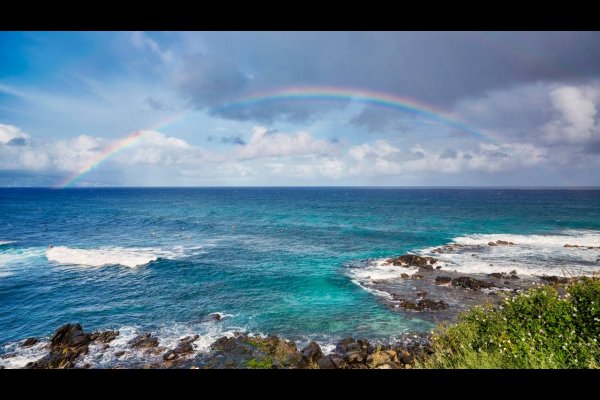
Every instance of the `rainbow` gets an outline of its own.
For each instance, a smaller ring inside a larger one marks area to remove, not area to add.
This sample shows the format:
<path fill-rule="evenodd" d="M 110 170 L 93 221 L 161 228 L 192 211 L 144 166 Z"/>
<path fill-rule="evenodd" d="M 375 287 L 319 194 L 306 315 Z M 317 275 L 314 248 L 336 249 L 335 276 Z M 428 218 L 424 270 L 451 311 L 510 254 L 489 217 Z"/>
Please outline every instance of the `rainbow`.
<path fill-rule="evenodd" d="M 431 106 L 413 99 L 375 91 L 352 88 L 325 86 L 301 86 L 278 88 L 273 90 L 248 94 L 242 96 L 233 101 L 213 109 L 217 113 L 235 108 L 240 108 L 263 104 L 268 102 L 297 100 L 324 101 L 356 102 L 371 106 L 386 108 L 409 113 L 438 122 L 455 129 L 472 134 L 489 141 L 488 136 L 469 125 L 458 116 L 452 113 Z M 97 168 L 114 155 L 132 146 L 144 137 L 144 129 L 129 134 L 124 138 L 110 144 L 78 170 L 69 175 L 54 187 L 63 188 L 73 185 L 84 175 Z M 193 111 L 185 111 L 174 114 L 159 122 L 146 130 L 155 130 L 162 129 L 193 114 Z"/>
<path fill-rule="evenodd" d="M 124 138 L 111 143 L 107 146 L 97 155 L 91 159 L 84 165 L 81 168 L 69 175 L 55 186 L 57 188 L 64 188 L 73 185 L 80 177 L 98 167 L 104 162 L 119 152 L 127 148 L 132 146 L 140 140 L 144 135 L 144 131 L 135 131 Z"/>
<path fill-rule="evenodd" d="M 179 112 L 160 120 L 155 124 L 147 129 L 135 131 L 129 134 L 124 138 L 113 142 L 109 144 L 98 154 L 81 167 L 56 184 L 54 188 L 60 189 L 71 186 L 86 174 L 96 169 L 106 161 L 116 154 L 136 144 L 145 136 L 145 132 L 149 130 L 154 130 L 163 129 L 169 125 L 181 120 L 191 114 L 190 110 L 185 112 Z"/>
<path fill-rule="evenodd" d="M 269 102 L 297 100 L 314 100 L 347 102 L 352 101 L 367 105 L 407 112 L 431 120 L 436 121 L 453 128 L 470 133 L 481 138 L 488 139 L 483 133 L 469 125 L 458 116 L 452 113 L 431 106 L 413 99 L 376 91 L 352 88 L 324 86 L 302 86 L 298 87 L 287 87 L 245 95 L 214 110 L 219 111 L 225 111 L 230 109 L 254 106 Z"/>

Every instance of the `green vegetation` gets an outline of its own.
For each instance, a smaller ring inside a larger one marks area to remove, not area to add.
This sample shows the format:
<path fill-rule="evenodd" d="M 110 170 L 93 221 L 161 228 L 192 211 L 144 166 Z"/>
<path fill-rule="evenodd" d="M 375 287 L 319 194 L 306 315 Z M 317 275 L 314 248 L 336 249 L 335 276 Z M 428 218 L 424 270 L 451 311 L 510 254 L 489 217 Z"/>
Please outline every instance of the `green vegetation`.
<path fill-rule="evenodd" d="M 600 337 L 600 278 L 582 278 L 575 282 L 565 285 L 534 288 L 518 296 L 506 297 L 500 306 L 495 308 L 490 305 L 476 307 L 461 314 L 457 323 L 440 325 L 434 332 L 432 339 L 432 349 L 434 353 L 419 362 L 421 368 L 600 368 L 600 349 L 598 341 Z"/>
<path fill-rule="evenodd" d="M 252 369 L 269 369 L 273 368 L 273 363 L 271 357 L 267 357 L 260 360 L 252 359 L 248 360 L 247 365 L 246 363 L 247 368 Z"/>

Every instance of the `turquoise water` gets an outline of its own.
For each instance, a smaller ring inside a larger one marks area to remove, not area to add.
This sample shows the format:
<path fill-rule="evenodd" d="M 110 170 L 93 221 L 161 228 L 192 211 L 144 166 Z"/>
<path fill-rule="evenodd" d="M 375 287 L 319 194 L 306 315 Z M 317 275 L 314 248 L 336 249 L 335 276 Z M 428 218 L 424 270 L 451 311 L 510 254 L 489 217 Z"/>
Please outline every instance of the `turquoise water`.
<path fill-rule="evenodd" d="M 405 331 L 429 329 L 432 325 L 415 315 L 388 308 L 380 299 L 351 281 L 346 266 L 451 242 L 456 237 L 475 234 L 555 235 L 565 231 L 600 232 L 600 190 L 416 189 L 326 188 L 208 188 L 202 189 L 0 189 L 0 345 L 29 336 L 47 336 L 65 322 L 79 322 L 87 329 L 134 327 L 146 330 L 194 331 L 210 336 L 233 330 L 276 334 L 291 338 L 335 339 L 349 334 L 374 338 L 392 337 Z M 207 324 L 206 316 L 217 311 L 226 316 L 221 322 Z"/>

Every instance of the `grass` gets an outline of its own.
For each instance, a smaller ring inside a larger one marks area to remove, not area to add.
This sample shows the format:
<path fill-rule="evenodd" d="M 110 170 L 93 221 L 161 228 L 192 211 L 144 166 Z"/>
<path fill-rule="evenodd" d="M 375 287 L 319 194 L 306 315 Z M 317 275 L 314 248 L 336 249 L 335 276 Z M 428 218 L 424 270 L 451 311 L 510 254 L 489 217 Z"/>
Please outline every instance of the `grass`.
<path fill-rule="evenodd" d="M 267 357 L 260 360 L 252 359 L 250 359 L 247 363 L 247 368 L 252 369 L 269 369 L 273 368 L 273 363 L 271 357 Z"/>
<path fill-rule="evenodd" d="M 500 306 L 477 306 L 461 314 L 457 323 L 440 325 L 434 330 L 431 341 L 433 353 L 418 362 L 417 367 L 426 368 L 600 368 L 600 347 L 598 341 L 600 337 L 600 278 L 582 278 L 573 283 L 560 286 L 545 286 L 531 289 L 517 296 L 506 297 Z M 564 294 L 560 296 L 557 289 L 561 289 Z"/>

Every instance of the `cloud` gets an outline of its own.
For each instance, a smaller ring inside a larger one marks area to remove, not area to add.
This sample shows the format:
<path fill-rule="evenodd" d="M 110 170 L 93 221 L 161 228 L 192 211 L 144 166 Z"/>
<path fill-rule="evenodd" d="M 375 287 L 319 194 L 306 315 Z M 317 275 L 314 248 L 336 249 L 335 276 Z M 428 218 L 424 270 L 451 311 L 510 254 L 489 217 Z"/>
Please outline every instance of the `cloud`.
<path fill-rule="evenodd" d="M 158 111 L 171 111 L 174 109 L 173 108 L 167 105 L 163 100 L 155 98 L 149 96 L 144 100 L 143 104 L 147 105 L 151 110 Z"/>
<path fill-rule="evenodd" d="M 13 145 L 20 146 L 25 145 L 30 138 L 29 134 L 23 132 L 20 128 L 10 125 L 0 124 L 0 145 Z"/>
<path fill-rule="evenodd" d="M 555 117 L 541 128 L 546 140 L 552 143 L 583 143 L 595 139 L 600 139 L 600 125 L 596 122 L 597 110 L 596 104 L 600 101 L 600 87 L 588 88 L 581 88 L 570 86 L 565 86 L 553 90 L 549 96 L 555 111 Z"/>
<path fill-rule="evenodd" d="M 173 57 L 173 53 L 169 50 L 163 50 L 157 42 L 146 35 L 144 32 L 137 31 L 131 33 L 131 42 L 137 49 L 144 50 L 149 50 L 160 58 L 164 62 L 168 62 L 172 61 Z"/>
<path fill-rule="evenodd" d="M 318 139 L 313 138 L 311 134 L 307 132 L 299 132 L 295 134 L 288 134 L 275 131 L 270 131 L 263 127 L 255 127 L 252 132 L 252 136 L 249 142 L 244 146 L 237 149 L 232 155 L 239 160 L 273 157 L 283 157 L 314 154 L 327 154 L 335 151 L 336 145 L 326 140 Z"/>
<path fill-rule="evenodd" d="M 198 108 L 217 107 L 230 101 L 242 93 L 248 81 L 248 77 L 243 73 L 235 62 L 226 59 L 222 59 L 217 56 L 209 56 L 200 54 L 185 57 L 182 68 L 178 73 L 176 85 L 191 101 L 194 106 Z"/>
<path fill-rule="evenodd" d="M 243 139 L 241 135 L 232 135 L 230 136 L 223 136 L 219 138 L 216 138 L 212 136 L 208 136 L 207 139 L 209 142 L 218 140 L 220 142 L 226 144 L 246 145 L 246 141 Z"/>
<path fill-rule="evenodd" d="M 456 110 L 460 115 L 480 126 L 499 142 L 526 142 L 541 147 L 553 148 L 557 146 L 563 146 L 560 157 L 573 156 L 594 143 L 600 141 L 600 126 L 598 120 L 598 108 L 600 104 L 600 81 L 593 80 L 573 85 L 568 85 L 557 82 L 547 82 L 515 87 L 491 92 L 482 97 L 469 99 L 458 103 Z"/>
<path fill-rule="evenodd" d="M 407 146 L 381 139 L 354 144 L 336 143 L 315 137 L 307 132 L 288 133 L 257 126 L 252 131 L 250 140 L 233 148 L 221 150 L 210 149 L 190 144 L 186 141 L 157 131 L 146 131 L 134 145 L 124 149 L 79 183 L 87 185 L 110 182 L 114 184 L 125 183 L 116 172 L 123 173 L 146 185 L 167 184 L 277 184 L 327 182 L 367 182 L 394 179 L 404 181 L 414 179 L 426 180 L 432 177 L 454 177 L 469 176 L 474 173 L 484 176 L 503 176 L 507 179 L 513 174 L 518 179 L 539 168 L 549 170 L 564 167 L 576 170 L 584 165 L 588 168 L 599 164 L 593 152 L 579 156 L 579 161 L 574 164 L 572 159 L 557 157 L 551 147 L 526 142 L 494 143 L 475 143 L 470 146 L 440 147 L 426 143 Z M 54 176 L 77 171 L 99 156 L 114 143 L 106 139 L 82 135 L 69 140 L 39 141 L 29 137 L 24 146 L 9 145 L 14 136 L 24 135 L 19 128 L 2 126 L 3 142 L 0 146 L 0 170 L 7 171 L 39 172 L 41 176 Z M 26 182 L 35 182 L 29 177 Z"/>
<path fill-rule="evenodd" d="M 244 94 L 265 92 L 279 87 L 326 86 L 360 88 L 389 93 L 415 100 L 443 109 L 451 108 L 464 99 L 478 97 L 492 91 L 542 82 L 555 82 L 597 78 L 600 70 L 600 60 L 593 51 L 600 46 L 600 34 L 596 32 L 281 32 L 275 34 L 268 32 L 208 32 L 201 35 L 205 50 L 201 55 L 184 55 L 185 66 L 179 75 L 179 88 L 196 107 L 225 118 L 266 122 L 281 121 L 307 121 L 315 116 L 344 105 L 336 102 L 276 101 L 232 107 L 226 105 Z M 353 120 L 356 125 L 379 131 L 403 129 L 403 123 L 391 112 L 367 111 Z"/>
<path fill-rule="evenodd" d="M 404 132 L 409 130 L 410 126 L 407 122 L 407 115 L 394 110 L 379 109 L 367 107 L 351 119 L 349 122 L 357 126 L 364 127 L 371 132 Z"/>

